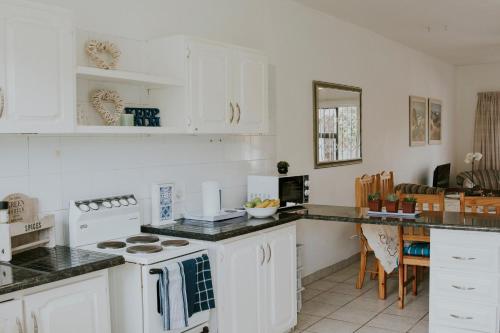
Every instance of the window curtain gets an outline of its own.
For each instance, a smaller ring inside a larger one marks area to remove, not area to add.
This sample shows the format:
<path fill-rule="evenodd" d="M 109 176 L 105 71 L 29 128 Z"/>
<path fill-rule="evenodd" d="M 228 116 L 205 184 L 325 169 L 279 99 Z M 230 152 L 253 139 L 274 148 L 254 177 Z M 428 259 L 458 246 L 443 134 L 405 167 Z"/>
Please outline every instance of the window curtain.
<path fill-rule="evenodd" d="M 482 153 L 484 158 L 474 165 L 476 170 L 500 170 L 500 92 L 482 92 L 478 94 L 478 100 L 475 118 L 474 143 L 474 151 Z"/>

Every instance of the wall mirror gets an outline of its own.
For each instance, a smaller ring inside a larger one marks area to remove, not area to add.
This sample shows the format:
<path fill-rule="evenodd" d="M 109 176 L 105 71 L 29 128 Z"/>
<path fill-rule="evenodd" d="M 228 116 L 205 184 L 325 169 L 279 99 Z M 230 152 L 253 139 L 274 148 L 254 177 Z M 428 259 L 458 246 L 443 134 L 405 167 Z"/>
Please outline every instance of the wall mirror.
<path fill-rule="evenodd" d="M 362 88 L 323 82 L 313 81 L 314 142 L 315 168 L 322 168 L 362 162 L 361 127 Z"/>

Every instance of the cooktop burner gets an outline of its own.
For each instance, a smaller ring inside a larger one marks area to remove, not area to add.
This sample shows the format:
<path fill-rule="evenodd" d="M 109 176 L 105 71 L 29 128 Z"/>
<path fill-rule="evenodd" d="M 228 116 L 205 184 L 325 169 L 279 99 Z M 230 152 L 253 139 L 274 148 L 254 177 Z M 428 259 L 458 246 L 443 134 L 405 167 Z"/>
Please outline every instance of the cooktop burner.
<path fill-rule="evenodd" d="M 97 244 L 97 247 L 101 249 L 117 249 L 122 248 L 126 246 L 126 243 L 121 241 L 104 241 L 106 242 L 101 242 Z"/>
<path fill-rule="evenodd" d="M 167 247 L 171 247 L 169 246 L 176 247 L 180 247 L 189 245 L 189 241 L 185 240 L 166 240 L 162 242 L 161 241 L 161 245 Z"/>
<path fill-rule="evenodd" d="M 159 241 L 159 239 L 157 236 L 151 235 L 138 235 L 140 236 L 135 236 L 127 238 L 126 241 L 128 243 L 137 244 L 141 244 L 154 243 Z"/>
<path fill-rule="evenodd" d="M 136 245 L 126 248 L 126 252 L 133 254 L 143 254 L 160 252 L 164 249 L 161 246 L 157 245 Z"/>

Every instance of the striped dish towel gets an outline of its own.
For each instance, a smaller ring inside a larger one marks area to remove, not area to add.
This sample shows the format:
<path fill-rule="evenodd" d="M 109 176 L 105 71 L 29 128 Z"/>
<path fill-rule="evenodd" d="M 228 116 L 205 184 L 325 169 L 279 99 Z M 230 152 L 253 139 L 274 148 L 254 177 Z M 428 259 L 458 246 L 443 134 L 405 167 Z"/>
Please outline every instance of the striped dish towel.
<path fill-rule="evenodd" d="M 210 262 L 208 256 L 204 254 L 200 257 L 184 261 L 182 262 L 185 273 L 188 309 L 188 313 L 189 317 L 196 313 L 215 308 L 215 300 L 212 281 Z"/>
<path fill-rule="evenodd" d="M 159 281 L 160 289 L 160 310 L 162 317 L 164 330 L 166 331 L 185 328 L 189 326 L 188 319 L 187 300 L 185 282 L 185 277 L 183 265 L 180 263 L 173 263 L 163 268 Z"/>

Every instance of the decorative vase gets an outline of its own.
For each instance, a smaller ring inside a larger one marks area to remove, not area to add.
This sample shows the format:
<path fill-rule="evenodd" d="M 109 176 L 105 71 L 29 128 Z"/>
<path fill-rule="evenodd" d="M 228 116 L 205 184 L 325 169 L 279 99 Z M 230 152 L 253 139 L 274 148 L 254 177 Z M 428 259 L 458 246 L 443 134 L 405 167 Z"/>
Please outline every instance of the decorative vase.
<path fill-rule="evenodd" d="M 416 202 L 405 202 L 403 201 L 402 205 L 403 213 L 408 214 L 414 214 L 416 209 Z"/>
<path fill-rule="evenodd" d="M 378 199 L 379 200 L 369 200 L 368 203 L 369 209 L 370 211 L 379 212 L 382 210 L 382 200 Z"/>
<path fill-rule="evenodd" d="M 399 201 L 387 201 L 386 199 L 385 203 L 386 211 L 390 213 L 398 213 L 399 209 Z"/>
<path fill-rule="evenodd" d="M 282 166 L 278 167 L 278 173 L 281 174 L 286 175 L 288 172 L 288 167 L 280 167 Z"/>

